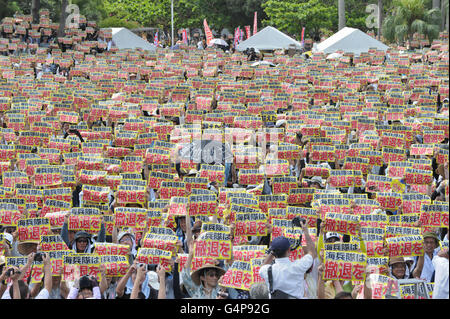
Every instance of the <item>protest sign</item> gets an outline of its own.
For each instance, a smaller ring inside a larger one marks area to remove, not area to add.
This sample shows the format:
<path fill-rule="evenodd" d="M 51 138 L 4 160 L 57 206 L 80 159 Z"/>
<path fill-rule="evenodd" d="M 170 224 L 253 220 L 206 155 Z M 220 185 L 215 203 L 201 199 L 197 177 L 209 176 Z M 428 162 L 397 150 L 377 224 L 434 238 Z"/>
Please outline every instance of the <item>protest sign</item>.
<path fill-rule="evenodd" d="M 161 264 L 167 271 L 171 271 L 171 266 L 169 262 L 172 257 L 172 252 L 155 248 L 139 248 L 135 260 L 139 263 L 150 265 L 156 265 Z"/>
<path fill-rule="evenodd" d="M 324 231 L 330 232 L 334 232 L 356 236 L 358 235 L 357 227 L 359 224 L 359 216 L 348 214 L 325 213 L 325 220 Z"/>
<path fill-rule="evenodd" d="M 324 260 L 324 266 L 323 279 L 334 280 L 345 280 L 364 281 L 365 277 L 365 270 L 367 262 L 367 258 L 365 254 L 348 252 L 325 251 Z"/>
<path fill-rule="evenodd" d="M 293 218 L 298 217 L 305 219 L 308 227 L 316 227 L 317 224 L 318 214 L 316 209 L 305 207 L 288 206 L 287 209 L 286 214 L 286 218 L 289 220 L 295 219 Z"/>
<path fill-rule="evenodd" d="M 421 226 L 426 227 L 448 227 L 449 223 L 449 206 L 447 202 L 440 202 L 434 201 L 433 204 L 425 204 L 421 205 L 420 210 L 420 220 Z"/>
<path fill-rule="evenodd" d="M 228 268 L 227 272 L 223 275 L 222 280 L 222 286 L 227 287 L 238 289 L 246 290 L 250 290 L 250 287 L 252 283 L 252 268 L 250 262 L 240 261 L 234 261 L 230 268 Z"/>
<path fill-rule="evenodd" d="M 93 254 L 75 253 L 71 253 L 63 257 L 63 280 L 68 281 L 73 281 L 85 275 L 91 275 L 97 278 L 97 280 L 100 280 L 100 269 L 101 259 L 99 255 Z"/>
<path fill-rule="evenodd" d="M 50 222 L 48 218 L 42 217 L 44 218 L 25 218 L 17 221 L 18 241 L 34 241 L 39 242 L 42 235 L 47 235 L 51 233 Z"/>
<path fill-rule="evenodd" d="M 120 185 L 119 185 L 115 194 L 116 196 L 116 201 L 121 204 L 131 203 L 144 204 L 147 200 L 147 193 L 146 188 L 147 187 L 143 186 Z"/>
<path fill-rule="evenodd" d="M 287 207 L 287 200 L 288 196 L 284 194 L 281 194 L 277 195 L 262 195 L 258 196 L 259 202 L 259 208 L 260 208 L 262 212 L 267 213 L 269 208 L 283 208 Z"/>
<path fill-rule="evenodd" d="M 244 235 L 249 236 L 267 236 L 266 222 L 267 224 L 267 215 L 263 213 L 237 213 L 235 216 L 235 236 L 242 236 Z"/>
<path fill-rule="evenodd" d="M 28 268 L 27 272 L 25 273 L 23 278 L 30 278 L 30 283 L 34 284 L 39 283 L 42 279 L 44 275 L 43 270 L 43 264 L 42 260 L 41 262 L 34 261 L 33 263 L 33 267 Z M 27 264 L 27 259 L 29 259 L 25 256 L 26 257 L 6 257 L 6 261 L 5 265 L 6 269 L 14 266 L 15 267 L 19 268 L 19 269 L 23 267 Z"/>
<path fill-rule="evenodd" d="M 98 242 L 94 244 L 95 249 L 94 253 L 101 256 L 106 256 L 104 255 L 113 256 L 117 255 L 124 256 L 128 256 L 130 248 L 128 245 L 124 245 L 111 243 L 104 243 Z"/>
<path fill-rule="evenodd" d="M 70 211 L 58 211 L 56 212 L 49 212 L 41 216 L 48 218 L 50 222 L 51 227 L 54 228 L 62 228 L 64 223 L 65 217 L 66 215 L 70 214 Z"/>
<path fill-rule="evenodd" d="M 433 178 L 431 170 L 427 170 L 410 168 L 406 168 L 405 170 L 405 174 L 404 179 L 407 184 L 412 184 L 427 185 L 431 184 Z"/>
<path fill-rule="evenodd" d="M 178 248 L 177 244 L 178 238 L 178 237 L 174 235 L 163 234 L 159 234 L 147 233 L 143 239 L 142 238 L 142 242 L 141 247 L 146 248 L 155 248 L 171 252 L 176 255 Z"/>
<path fill-rule="evenodd" d="M 328 183 L 333 187 L 338 188 L 357 186 L 361 184 L 360 179 L 361 181 L 362 174 L 361 176 L 361 171 L 349 170 L 332 170 L 328 179 Z"/>
<path fill-rule="evenodd" d="M 380 204 L 381 208 L 388 210 L 395 210 L 402 206 L 402 195 L 397 193 L 385 192 L 377 192 L 376 195 L 376 199 L 379 204 Z"/>
<path fill-rule="evenodd" d="M 315 188 L 289 188 L 288 204 L 292 205 L 299 204 L 304 204 L 312 201 L 313 199 L 313 195 L 315 191 Z"/>
<path fill-rule="evenodd" d="M 394 226 L 415 227 L 416 222 L 419 221 L 420 215 L 421 214 L 404 214 L 400 215 L 393 215 L 389 216 L 389 226 Z"/>
<path fill-rule="evenodd" d="M 145 227 L 146 223 L 147 214 L 147 210 L 143 208 L 135 207 L 116 207 L 114 211 L 115 217 L 115 226 L 119 228 L 123 227 L 126 228 L 133 227 L 131 228 L 140 227 Z"/>
<path fill-rule="evenodd" d="M 183 182 L 166 181 L 162 181 L 161 184 L 159 191 L 160 197 L 164 199 L 169 199 L 175 196 L 179 196 L 181 197 L 187 195 L 186 186 L 187 185 Z"/>
<path fill-rule="evenodd" d="M 267 247 L 263 245 L 245 245 L 241 246 L 237 246 L 233 248 L 233 260 L 237 261 L 241 261 L 250 262 L 254 259 L 257 258 L 263 258 L 265 254 L 265 251 Z"/>
<path fill-rule="evenodd" d="M 386 299 L 386 294 L 395 295 L 395 292 L 398 292 L 400 288 L 396 279 L 391 277 L 379 274 L 370 274 L 370 288 L 372 291 L 372 299 Z"/>
<path fill-rule="evenodd" d="M 386 238 L 404 236 L 412 236 L 421 235 L 421 231 L 420 228 L 415 227 L 397 226 L 393 226 L 389 225 L 385 227 L 385 234 Z"/>
<path fill-rule="evenodd" d="M 423 256 L 424 252 L 423 243 L 423 237 L 420 235 L 415 235 L 411 236 L 402 236 L 386 238 L 386 242 L 389 249 L 389 257 L 402 257 L 419 256 Z"/>
<path fill-rule="evenodd" d="M 121 277 L 125 276 L 128 270 L 129 264 L 128 258 L 126 256 L 120 255 L 111 255 L 107 254 L 109 255 L 102 255 L 100 256 L 100 260 L 101 264 L 105 266 L 106 272 L 106 277 Z"/>
<path fill-rule="evenodd" d="M 200 235 L 195 243 L 194 248 L 194 255 L 197 257 L 212 257 L 216 259 L 230 259 L 232 255 L 232 247 L 231 238 L 229 233 L 217 232 L 205 232 Z"/>
<path fill-rule="evenodd" d="M 82 230 L 92 234 L 97 234 L 100 230 L 102 221 L 102 217 L 98 209 L 84 208 L 77 208 L 72 210 L 69 216 L 68 225 L 68 229 L 71 230 L 78 231 Z"/>
<path fill-rule="evenodd" d="M 41 251 L 47 252 L 52 251 L 54 251 L 69 250 L 69 249 L 66 243 L 65 243 L 60 235 L 41 235 L 40 238 L 40 243 L 39 243 Z"/>
<path fill-rule="evenodd" d="M 379 175 L 369 174 L 367 177 L 366 187 L 368 192 L 389 192 L 391 189 L 392 178 L 389 177 L 384 175 Z"/>
<path fill-rule="evenodd" d="M 216 213 L 216 209 L 218 205 L 217 202 L 217 197 L 214 195 L 189 195 L 189 202 L 188 206 L 190 216 L 205 215 L 213 215 Z"/>

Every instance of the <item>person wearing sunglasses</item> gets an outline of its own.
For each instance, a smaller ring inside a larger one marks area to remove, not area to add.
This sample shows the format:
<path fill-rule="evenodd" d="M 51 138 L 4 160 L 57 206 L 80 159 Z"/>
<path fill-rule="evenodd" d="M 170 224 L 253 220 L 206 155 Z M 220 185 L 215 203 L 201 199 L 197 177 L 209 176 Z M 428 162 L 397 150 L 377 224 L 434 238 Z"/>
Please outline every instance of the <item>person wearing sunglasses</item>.
<path fill-rule="evenodd" d="M 212 263 L 205 264 L 191 273 L 194 248 L 193 239 L 190 243 L 188 259 L 181 273 L 183 284 L 190 297 L 194 299 L 216 299 L 222 289 L 219 283 L 219 279 L 225 274 L 225 270 L 217 265 Z M 232 292 L 227 289 L 230 294 Z"/>

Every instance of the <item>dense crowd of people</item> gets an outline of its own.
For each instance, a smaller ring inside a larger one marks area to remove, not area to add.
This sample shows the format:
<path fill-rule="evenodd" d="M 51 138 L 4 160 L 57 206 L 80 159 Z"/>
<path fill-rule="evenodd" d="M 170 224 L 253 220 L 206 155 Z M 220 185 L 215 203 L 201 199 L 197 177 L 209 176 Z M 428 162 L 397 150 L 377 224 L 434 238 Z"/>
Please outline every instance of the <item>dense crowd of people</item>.
<path fill-rule="evenodd" d="M 116 48 L 109 32 L 87 22 L 57 38 L 57 29 L 43 12 L 40 26 L 35 27 L 27 16 L 3 19 L 0 43 L 1 174 L 0 195 L 0 295 L 2 299 L 332 299 L 448 298 L 448 165 L 449 129 L 448 35 L 444 33 L 422 51 L 392 46 L 387 52 L 372 50 L 358 56 L 344 53 L 333 60 L 321 53 L 287 55 L 282 51 L 264 53 L 264 63 L 254 65 L 245 54 L 209 47 L 180 45 L 178 49 L 158 48 L 153 52 Z"/>

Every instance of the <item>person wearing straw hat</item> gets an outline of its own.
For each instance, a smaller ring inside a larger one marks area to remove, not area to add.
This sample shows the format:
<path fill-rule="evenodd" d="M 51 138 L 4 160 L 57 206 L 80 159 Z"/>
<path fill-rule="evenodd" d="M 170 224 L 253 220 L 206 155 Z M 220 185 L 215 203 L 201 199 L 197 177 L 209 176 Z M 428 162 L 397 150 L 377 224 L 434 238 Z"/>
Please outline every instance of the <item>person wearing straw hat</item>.
<path fill-rule="evenodd" d="M 211 263 L 203 265 L 191 273 L 191 269 L 194 250 L 194 241 L 191 241 L 189 247 L 189 254 L 184 268 L 181 273 L 181 277 L 183 281 L 183 284 L 190 297 L 194 299 L 216 299 L 221 289 L 222 289 L 219 284 L 219 279 L 225 274 L 225 270 L 217 265 Z"/>
<path fill-rule="evenodd" d="M 410 277 L 410 271 L 404 258 L 402 257 L 393 257 L 389 259 L 389 264 L 391 278 L 392 277 L 396 279 L 409 279 Z"/>
<path fill-rule="evenodd" d="M 18 241 L 17 244 L 17 252 L 22 256 L 27 256 L 31 253 L 35 253 L 37 252 L 37 248 L 39 244 L 39 241 L 33 240 L 29 240 L 27 241 Z"/>

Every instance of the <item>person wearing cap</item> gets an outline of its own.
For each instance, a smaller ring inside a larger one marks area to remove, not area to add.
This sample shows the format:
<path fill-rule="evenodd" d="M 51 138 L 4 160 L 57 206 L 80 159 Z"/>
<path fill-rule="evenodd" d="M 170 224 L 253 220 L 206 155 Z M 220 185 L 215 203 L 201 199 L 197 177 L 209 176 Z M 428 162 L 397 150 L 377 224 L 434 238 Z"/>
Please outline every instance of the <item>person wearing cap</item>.
<path fill-rule="evenodd" d="M 327 232 L 325 235 L 325 243 L 333 243 L 337 242 L 341 240 L 341 238 L 339 234 L 335 232 Z"/>
<path fill-rule="evenodd" d="M 269 270 L 272 270 L 273 285 L 270 294 L 271 299 L 274 292 L 279 290 L 291 296 L 289 299 L 305 299 L 305 281 L 304 277 L 306 272 L 310 269 L 316 256 L 315 246 L 309 234 L 308 228 L 306 223 L 301 223 L 301 227 L 306 240 L 306 244 L 305 255 L 300 259 L 292 262 L 289 260 L 290 248 L 290 242 L 286 237 L 282 236 L 276 237 L 272 242 L 270 246 L 270 253 L 266 256 L 260 269 L 259 274 L 264 280 L 270 289 L 269 276 Z"/>
<path fill-rule="evenodd" d="M 413 272 L 413 278 L 424 279 L 428 282 L 434 282 L 434 276 L 435 270 L 432 261 L 437 254 L 439 250 L 439 238 L 435 233 L 431 232 L 427 232 L 423 234 L 424 255 L 415 258 L 415 264 Z"/>

